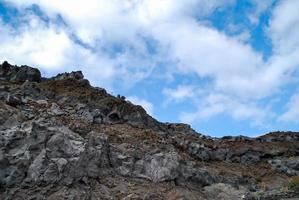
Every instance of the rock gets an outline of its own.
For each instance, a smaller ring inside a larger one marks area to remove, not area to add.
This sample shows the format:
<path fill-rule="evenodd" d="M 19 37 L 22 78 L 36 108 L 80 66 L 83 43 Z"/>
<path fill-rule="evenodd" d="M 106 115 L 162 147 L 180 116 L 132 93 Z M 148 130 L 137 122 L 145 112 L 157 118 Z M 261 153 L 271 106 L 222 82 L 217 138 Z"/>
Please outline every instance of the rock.
<path fill-rule="evenodd" d="M 182 199 L 191 200 L 205 200 L 207 199 L 203 197 L 203 194 L 198 191 L 190 191 L 189 189 L 179 188 L 175 188 L 168 192 L 166 196 L 167 200 L 184 200 Z"/>
<path fill-rule="evenodd" d="M 179 157 L 176 153 L 172 152 L 168 153 L 159 153 L 146 157 L 145 157 L 144 161 L 141 162 L 136 165 L 143 164 L 144 168 L 144 174 L 139 174 L 140 177 L 144 176 L 149 177 L 151 181 L 156 182 L 160 182 L 173 180 L 177 178 L 179 173 L 178 169 L 179 167 Z"/>
<path fill-rule="evenodd" d="M 239 187 L 238 189 L 231 186 L 231 185 L 220 183 L 215 184 L 210 186 L 207 186 L 204 188 L 205 194 L 208 198 L 208 199 L 212 199 L 231 200 L 238 200 L 245 199 L 246 193 L 247 195 L 247 191 L 245 188 Z"/>
<path fill-rule="evenodd" d="M 52 104 L 49 111 L 51 114 L 59 116 L 64 114 L 64 111 L 59 107 L 60 106 L 55 103 L 52 103 Z"/>
<path fill-rule="evenodd" d="M 85 77 L 84 76 L 82 72 L 83 71 L 75 71 L 74 73 L 74 71 L 70 73 L 65 73 L 59 74 L 56 76 L 50 79 L 55 80 L 61 80 L 68 79 L 81 80 Z"/>
<path fill-rule="evenodd" d="M 82 135 L 85 135 L 91 131 L 90 125 L 85 121 L 75 121 L 77 122 L 72 122 L 69 124 L 69 128 L 73 131 Z"/>
<path fill-rule="evenodd" d="M 8 74 L 11 69 L 11 65 L 6 61 L 4 61 L 1 66 L 0 69 L 1 75 L 5 75 Z"/>
<path fill-rule="evenodd" d="M 299 156 L 295 157 L 293 157 L 288 160 L 287 165 L 288 167 L 299 172 Z"/>
<path fill-rule="evenodd" d="M 45 106 L 48 105 L 48 101 L 46 100 L 37 100 L 36 102 L 37 104 Z"/>
<path fill-rule="evenodd" d="M 39 70 L 35 68 L 30 67 L 25 65 L 19 67 L 10 65 L 9 63 L 5 61 L 0 67 L 0 76 L 9 81 L 18 81 L 25 82 L 26 80 L 34 82 L 40 82 L 41 80 L 41 74 Z"/>
<path fill-rule="evenodd" d="M 110 112 L 107 117 L 107 121 L 113 123 L 117 123 L 121 121 L 122 119 L 122 117 L 119 111 L 115 110 L 111 112 Z"/>
<path fill-rule="evenodd" d="M 41 90 L 38 86 L 36 82 L 31 82 L 27 80 L 22 84 L 20 89 L 22 90 L 23 96 L 27 97 L 36 98 L 40 95 L 41 91 Z"/>
<path fill-rule="evenodd" d="M 0 67 L 0 199 L 103 199 L 201 199 L 205 200 L 220 199 L 280 199 L 297 197 L 298 195 L 285 190 L 289 177 L 298 175 L 299 166 L 298 133 L 288 132 L 275 132 L 256 138 L 249 138 L 243 136 L 216 138 L 199 134 L 188 125 L 176 123 L 162 123 L 149 116 L 141 106 L 136 106 L 122 98 L 117 98 L 107 93 L 104 89 L 91 87 L 80 72 L 65 73 L 49 79 L 45 78 L 39 79 L 38 73 L 33 69 L 26 66 L 17 67 L 5 62 Z"/>
<path fill-rule="evenodd" d="M 41 127 L 38 125 L 33 125 L 30 132 L 26 133 L 26 138 L 28 139 L 22 141 L 21 136 L 18 136 L 17 130 L 6 133 L 3 139 L 3 133 L 2 135 L 1 142 L 4 138 L 4 144 L 0 145 L 5 147 L 6 146 L 11 148 L 14 144 L 14 151 L 10 151 L 11 154 L 5 154 L 3 159 L 3 154 L 0 165 L 3 167 L 3 162 L 7 162 L 6 159 L 10 159 L 14 157 L 15 166 L 13 167 L 8 165 L 8 162 L 2 169 L 4 173 L 2 176 L 6 176 L 1 184 L 9 186 L 22 182 L 23 180 L 28 183 L 35 182 L 53 183 L 64 178 L 67 183 L 69 179 L 76 180 L 86 177 L 97 177 L 104 174 L 109 167 L 109 160 L 107 156 L 108 151 L 107 138 L 104 134 L 90 133 L 88 141 L 64 127 L 58 128 L 54 127 L 50 129 Z M 19 169 L 21 162 L 26 165 Z M 34 134 L 46 134 L 48 135 L 37 136 Z M 26 141 L 32 140 L 31 144 L 27 144 Z M 8 177 L 4 174 L 11 174 Z M 29 163 L 32 158 L 32 164 Z"/>
<path fill-rule="evenodd" d="M 191 161 L 180 166 L 179 171 L 180 175 L 177 179 L 177 182 L 182 184 L 187 181 L 188 182 L 194 183 L 199 186 L 201 187 L 210 185 L 215 183 L 219 181 L 220 177 L 205 169 L 199 168 L 192 165 Z"/>
<path fill-rule="evenodd" d="M 256 153 L 248 152 L 246 153 L 242 156 L 241 157 L 240 161 L 241 163 L 250 165 L 258 163 L 260 161 L 260 157 L 262 157 L 258 154 L 260 153 L 254 152 Z"/>
<path fill-rule="evenodd" d="M 14 106 L 22 105 L 23 103 L 21 99 L 15 96 L 8 94 L 8 95 L 6 99 L 6 103 L 11 106 L 16 107 Z"/>
<path fill-rule="evenodd" d="M 90 111 L 89 108 L 84 107 L 84 108 L 77 109 L 76 116 L 76 117 L 85 121 L 89 123 L 92 123 L 94 119 L 94 117 Z"/>
<path fill-rule="evenodd" d="M 275 169 L 279 171 L 287 174 L 291 176 L 298 176 L 299 174 L 299 157 L 296 157 L 292 158 L 286 158 L 270 160 L 268 161 L 271 166 Z"/>
<path fill-rule="evenodd" d="M 13 76 L 12 76 L 11 80 L 22 81 L 26 81 L 26 80 L 34 82 L 40 82 L 41 80 L 41 74 L 39 70 L 38 69 L 27 66 L 21 66 L 19 71 Z"/>
<path fill-rule="evenodd" d="M 212 160 L 224 161 L 226 159 L 226 155 L 228 151 L 227 149 L 220 148 L 218 149 L 217 149 L 211 153 Z"/>

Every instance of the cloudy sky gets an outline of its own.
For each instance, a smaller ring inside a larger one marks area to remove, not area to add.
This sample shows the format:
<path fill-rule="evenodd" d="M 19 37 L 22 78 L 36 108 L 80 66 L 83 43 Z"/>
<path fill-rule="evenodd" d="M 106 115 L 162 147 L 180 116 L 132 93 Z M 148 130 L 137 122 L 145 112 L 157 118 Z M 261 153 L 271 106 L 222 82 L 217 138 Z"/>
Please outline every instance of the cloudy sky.
<path fill-rule="evenodd" d="M 245 134 L 253 137 L 265 132 L 277 130 L 299 130 L 299 0 L 293 0 L 49 0 L 0 0 L 0 62 L 6 60 L 13 64 L 25 64 L 40 68 L 44 76 L 51 76 L 59 72 L 81 70 L 94 86 L 104 87 L 115 95 L 120 94 L 125 96 L 134 103 L 143 105 L 148 112 L 160 121 L 181 122 L 189 123 L 199 132 L 216 136 Z"/>

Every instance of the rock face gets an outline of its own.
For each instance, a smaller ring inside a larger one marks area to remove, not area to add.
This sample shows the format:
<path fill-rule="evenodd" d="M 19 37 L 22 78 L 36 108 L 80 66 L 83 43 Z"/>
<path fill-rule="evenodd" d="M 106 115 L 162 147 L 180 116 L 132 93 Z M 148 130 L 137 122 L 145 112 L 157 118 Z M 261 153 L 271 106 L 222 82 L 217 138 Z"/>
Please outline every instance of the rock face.
<path fill-rule="evenodd" d="M 80 72 L 75 72 L 60 74 L 53 78 L 41 78 L 39 70 L 25 66 L 13 66 L 5 62 L 0 68 L 0 199 L 120 199 L 166 199 L 171 200 L 186 199 L 191 200 L 228 199 L 283 199 L 299 197 L 296 192 L 286 190 L 290 177 L 299 175 L 299 134 L 288 132 L 284 133 L 278 132 L 265 135 L 258 138 L 250 138 L 242 136 L 234 137 L 213 138 L 197 133 L 188 125 L 182 124 L 160 123 L 147 114 L 142 107 L 134 105 L 122 98 L 114 97 L 101 88 L 93 88 Z"/>
<path fill-rule="evenodd" d="M 6 60 L 1 66 L 0 64 L 0 79 L 2 79 L 12 81 L 19 81 L 23 82 L 27 80 L 30 81 L 36 82 L 40 82 L 41 80 L 41 74 L 39 70 L 25 65 L 20 67 L 10 65 Z"/>
<path fill-rule="evenodd" d="M 66 73 L 58 74 L 58 75 L 52 78 L 52 80 L 58 80 L 69 79 L 80 80 L 84 78 L 84 76 L 82 72 L 83 71 L 74 71 L 76 72 Z"/>

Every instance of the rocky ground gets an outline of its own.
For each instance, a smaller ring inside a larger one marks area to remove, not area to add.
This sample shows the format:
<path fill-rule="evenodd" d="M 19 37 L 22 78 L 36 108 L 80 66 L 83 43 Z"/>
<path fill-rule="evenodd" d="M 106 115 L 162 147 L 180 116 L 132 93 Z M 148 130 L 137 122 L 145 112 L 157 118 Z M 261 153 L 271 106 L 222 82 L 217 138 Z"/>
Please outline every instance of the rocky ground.
<path fill-rule="evenodd" d="M 134 105 L 122 97 L 114 97 L 101 88 L 92 87 L 80 71 L 60 74 L 52 78 L 42 78 L 38 69 L 25 66 L 13 66 L 5 61 L 0 67 L 0 199 L 49 199 L 53 200 L 68 199 L 108 199 L 137 200 L 141 199 L 196 200 L 221 199 L 226 200 L 253 199 L 299 199 L 299 194 L 289 187 L 290 180 L 299 176 L 299 133 L 283 132 L 270 133 L 257 138 L 239 137 L 212 138 L 196 132 L 186 124 L 161 123 L 149 116 L 142 107 Z"/>

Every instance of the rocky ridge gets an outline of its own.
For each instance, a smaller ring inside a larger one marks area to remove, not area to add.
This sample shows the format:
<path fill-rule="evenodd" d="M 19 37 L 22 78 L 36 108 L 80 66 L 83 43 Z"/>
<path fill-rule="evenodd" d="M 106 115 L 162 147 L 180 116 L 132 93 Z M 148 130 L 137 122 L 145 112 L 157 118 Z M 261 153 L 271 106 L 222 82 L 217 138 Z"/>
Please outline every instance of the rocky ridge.
<path fill-rule="evenodd" d="M 38 69 L 27 66 L 14 66 L 4 62 L 0 67 L 0 199 L 157 199 L 204 199 L 285 199 L 298 198 L 299 194 L 287 188 L 290 177 L 299 176 L 299 133 L 289 132 L 270 133 L 256 138 L 250 138 L 245 136 L 214 138 L 197 133 L 187 124 L 162 123 L 149 116 L 143 108 L 121 98 L 108 94 L 105 89 L 92 87 L 80 71 L 60 74 L 51 78 L 43 78 Z"/>

